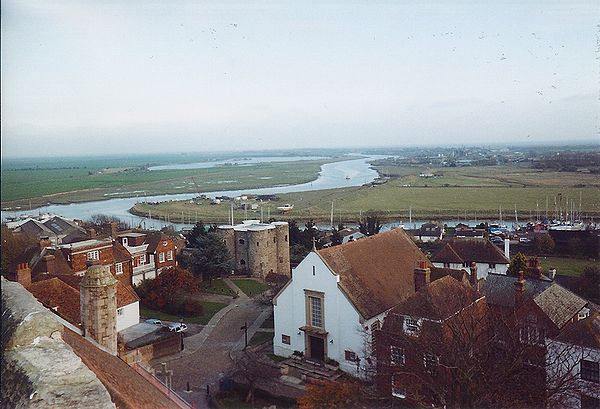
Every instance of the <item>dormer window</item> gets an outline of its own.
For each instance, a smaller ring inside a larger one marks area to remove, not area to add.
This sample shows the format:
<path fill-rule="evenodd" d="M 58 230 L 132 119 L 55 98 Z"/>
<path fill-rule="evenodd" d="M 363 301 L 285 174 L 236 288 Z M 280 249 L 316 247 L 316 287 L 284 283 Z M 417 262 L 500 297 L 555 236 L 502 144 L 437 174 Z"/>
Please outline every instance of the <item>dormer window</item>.
<path fill-rule="evenodd" d="M 404 319 L 403 328 L 404 332 L 409 335 L 417 335 L 420 329 L 422 320 L 410 317 L 405 317 Z"/>

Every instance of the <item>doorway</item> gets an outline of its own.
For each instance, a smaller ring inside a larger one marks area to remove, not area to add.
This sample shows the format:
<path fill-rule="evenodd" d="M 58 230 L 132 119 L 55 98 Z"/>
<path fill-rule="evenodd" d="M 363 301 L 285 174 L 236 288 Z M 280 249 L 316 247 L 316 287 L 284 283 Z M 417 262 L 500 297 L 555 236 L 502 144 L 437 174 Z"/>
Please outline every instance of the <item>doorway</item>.
<path fill-rule="evenodd" d="M 322 362 L 325 358 L 325 339 L 321 337 L 310 335 L 308 335 L 309 343 L 309 357 L 310 359 Z"/>

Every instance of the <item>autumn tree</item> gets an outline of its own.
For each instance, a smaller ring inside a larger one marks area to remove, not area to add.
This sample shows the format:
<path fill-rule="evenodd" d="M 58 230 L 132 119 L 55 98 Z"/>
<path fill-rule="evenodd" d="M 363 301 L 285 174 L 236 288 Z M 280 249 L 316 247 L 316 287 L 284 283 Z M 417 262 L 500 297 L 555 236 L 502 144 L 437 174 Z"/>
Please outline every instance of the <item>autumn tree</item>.
<path fill-rule="evenodd" d="M 266 389 L 269 383 L 275 381 L 278 377 L 280 373 L 279 367 L 268 361 L 264 357 L 250 350 L 239 351 L 239 353 L 234 359 L 234 363 L 233 378 L 239 383 L 245 384 L 248 388 L 248 392 L 245 401 L 252 404 L 253 409 L 255 404 L 255 394 L 257 387 L 261 386 Z"/>
<path fill-rule="evenodd" d="M 4 224 L 1 228 L 0 238 L 1 237 L 0 253 L 1 261 L 1 271 L 3 275 L 10 273 L 11 268 L 13 268 L 17 258 L 26 248 L 36 243 L 35 239 L 25 235 L 15 234 Z"/>
<path fill-rule="evenodd" d="M 518 276 L 519 271 L 527 272 L 527 263 L 528 261 L 526 256 L 523 253 L 519 252 L 512 258 L 508 268 L 507 273 L 512 276 Z"/>
<path fill-rule="evenodd" d="M 143 304 L 149 308 L 164 311 L 172 314 L 191 315 L 195 315 L 201 312 L 201 303 L 200 305 L 190 297 L 198 292 L 198 282 L 195 278 L 189 271 L 178 266 L 165 268 L 155 279 L 149 280 L 145 280 L 136 287 L 136 291 L 140 297 Z"/>
<path fill-rule="evenodd" d="M 549 254 L 553 252 L 555 247 L 555 242 L 549 234 L 538 234 L 534 236 L 533 245 L 535 254 Z"/>
<path fill-rule="evenodd" d="M 316 380 L 307 383 L 305 391 L 303 395 L 297 399 L 297 404 L 300 409 L 336 409 L 360 407 L 360 386 L 358 382 L 344 381 Z"/>

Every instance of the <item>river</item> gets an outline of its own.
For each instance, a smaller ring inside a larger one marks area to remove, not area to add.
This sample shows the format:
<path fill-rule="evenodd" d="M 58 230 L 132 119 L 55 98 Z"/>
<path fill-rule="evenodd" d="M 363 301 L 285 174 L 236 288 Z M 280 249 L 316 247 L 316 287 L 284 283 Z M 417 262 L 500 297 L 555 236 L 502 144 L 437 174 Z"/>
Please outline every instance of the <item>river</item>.
<path fill-rule="evenodd" d="M 164 226 L 164 222 L 131 215 L 128 211 L 134 204 L 141 201 L 158 202 L 173 200 L 188 200 L 198 196 L 197 192 L 196 193 L 175 194 L 128 198 L 121 198 L 64 205 L 49 205 L 31 210 L 1 211 L 2 220 L 46 213 L 60 215 L 67 218 L 74 219 L 86 220 L 97 214 L 102 214 L 118 218 L 132 225 L 140 224 L 148 228 L 159 229 Z M 201 192 L 208 197 L 229 196 L 275 194 L 310 191 L 357 186 L 372 182 L 379 175 L 370 165 L 370 161 L 388 157 L 381 155 L 372 155 L 365 158 L 328 163 L 321 166 L 321 170 L 318 176 L 314 181 L 302 184 L 253 189 Z M 176 223 L 169 223 L 178 229 L 191 226 L 190 224 Z"/>

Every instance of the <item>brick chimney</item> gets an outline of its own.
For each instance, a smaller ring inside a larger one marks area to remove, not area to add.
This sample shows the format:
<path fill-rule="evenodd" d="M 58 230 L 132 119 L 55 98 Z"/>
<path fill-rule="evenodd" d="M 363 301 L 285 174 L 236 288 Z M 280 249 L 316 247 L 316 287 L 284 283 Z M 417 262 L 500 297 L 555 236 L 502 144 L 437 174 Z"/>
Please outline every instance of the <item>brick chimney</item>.
<path fill-rule="evenodd" d="M 515 307 L 518 307 L 522 305 L 524 299 L 524 295 L 526 284 L 526 280 L 525 280 L 523 271 L 519 271 L 518 276 L 518 280 L 514 282 L 515 293 L 514 296 L 514 301 Z"/>
<path fill-rule="evenodd" d="M 414 270 L 415 291 L 419 291 L 422 288 L 426 286 L 430 283 L 430 268 L 427 267 L 427 261 L 419 261 L 419 267 Z"/>
<path fill-rule="evenodd" d="M 478 290 L 478 283 L 477 270 L 477 266 L 476 262 L 471 262 L 470 265 L 470 273 L 469 280 L 472 286 L 475 290 Z"/>
<path fill-rule="evenodd" d="M 118 235 L 117 222 L 113 221 L 111 221 L 110 224 L 110 236 L 114 239 L 116 239 L 117 235 Z"/>
<path fill-rule="evenodd" d="M 16 275 L 16 281 L 22 285 L 26 288 L 30 286 L 32 281 L 31 272 L 31 268 L 30 268 L 28 263 L 20 263 L 17 267 L 15 277 Z"/>
<path fill-rule="evenodd" d="M 90 239 L 92 239 L 96 238 L 97 233 L 95 229 L 94 228 L 90 228 L 89 230 L 88 228 L 88 235 Z"/>
<path fill-rule="evenodd" d="M 48 236 L 43 236 L 45 237 L 40 237 L 39 242 L 39 247 L 42 249 L 51 246 L 52 244 Z"/>
<path fill-rule="evenodd" d="M 45 266 L 45 272 L 48 274 L 54 274 L 55 272 L 55 256 L 51 254 L 45 254 L 42 258 L 42 260 Z"/>
<path fill-rule="evenodd" d="M 536 257 L 532 257 L 528 259 L 528 265 L 527 270 L 528 276 L 535 278 L 541 278 L 542 274 L 542 269 L 540 266 L 539 259 Z"/>

